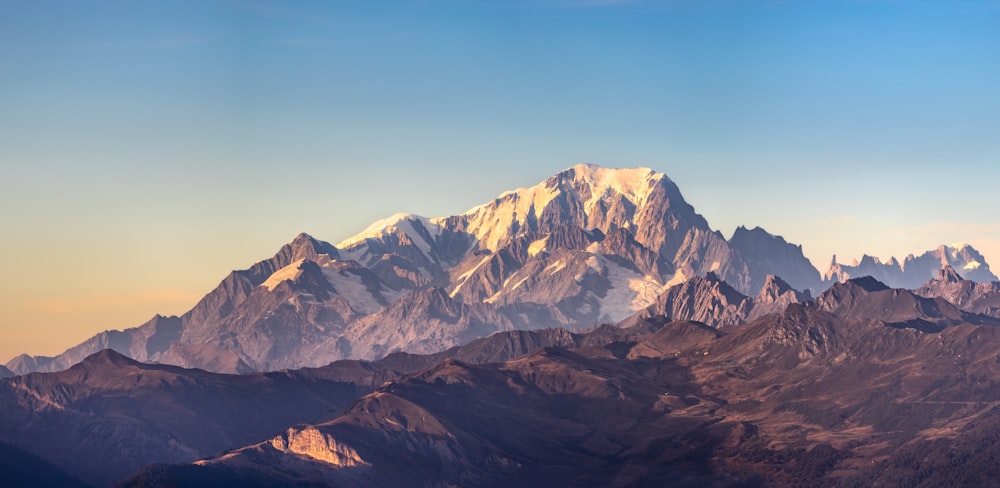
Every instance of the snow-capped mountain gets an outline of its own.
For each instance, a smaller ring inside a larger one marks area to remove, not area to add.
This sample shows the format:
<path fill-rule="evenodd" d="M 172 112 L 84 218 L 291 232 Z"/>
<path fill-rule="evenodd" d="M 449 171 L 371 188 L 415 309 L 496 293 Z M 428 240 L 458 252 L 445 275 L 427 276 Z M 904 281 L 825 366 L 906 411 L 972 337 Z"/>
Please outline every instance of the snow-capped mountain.
<path fill-rule="evenodd" d="M 272 257 L 228 276 L 187 313 L 179 317 L 157 316 L 137 328 L 105 331 L 56 357 L 19 356 L 6 365 L 15 373 L 63 370 L 102 349 L 110 348 L 139 361 L 167 363 L 219 372 L 249 372 L 322 365 L 342 358 L 376 359 L 396 351 L 435 353 L 499 331 L 555 327 L 584 328 L 603 323 L 615 323 L 666 300 L 672 287 L 709 273 L 737 295 L 751 297 L 770 290 L 769 304 L 803 300 L 793 290 L 823 290 L 819 273 L 803 255 L 801 248 L 758 228 L 739 228 L 728 241 L 686 202 L 675 184 L 665 175 L 646 168 L 610 169 L 581 163 L 533 186 L 505 192 L 488 202 L 454 216 L 431 218 L 401 213 L 377 222 L 335 246 L 301 233 Z M 944 253 L 949 259 L 989 274 L 985 261 L 971 248 Z M 729 322 L 741 322 L 767 306 L 735 310 Z M 931 266 L 931 260 L 915 257 L 911 269 Z M 700 315 L 679 315 L 701 321 Z"/>
<path fill-rule="evenodd" d="M 837 262 L 837 256 L 833 257 L 829 268 L 823 278 L 829 284 L 845 281 L 852 278 L 871 276 L 891 287 L 897 288 L 916 289 L 929 280 L 935 278 L 941 268 L 950 267 L 959 271 L 968 280 L 978 282 L 991 282 L 999 279 L 992 273 L 983 256 L 971 246 L 964 244 L 958 244 L 950 246 L 941 245 L 936 249 L 927 251 L 919 256 L 910 254 L 901 262 L 893 256 L 886 263 L 872 256 L 865 255 L 860 261 L 855 261 L 849 265 Z"/>

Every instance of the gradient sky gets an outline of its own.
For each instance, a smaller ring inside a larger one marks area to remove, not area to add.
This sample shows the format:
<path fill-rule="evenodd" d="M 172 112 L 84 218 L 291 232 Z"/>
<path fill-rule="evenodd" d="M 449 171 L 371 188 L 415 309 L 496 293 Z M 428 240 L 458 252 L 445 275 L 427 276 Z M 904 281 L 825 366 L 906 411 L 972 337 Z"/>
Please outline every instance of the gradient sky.
<path fill-rule="evenodd" d="M 669 175 L 699 212 L 728 237 L 738 224 L 757 225 L 804 246 L 805 254 L 823 271 L 835 252 L 844 262 L 867 253 L 885 258 L 961 241 L 974 245 L 995 263 L 1000 262 L 1000 219 L 996 197 L 1000 171 L 1000 1 L 649 0 L 169 1 L 0 1 L 0 270 L 0 362 L 22 352 L 53 355 L 101 330 L 136 326 L 155 314 L 182 314 L 229 272 L 266 258 L 301 231 L 335 243 L 383 217 L 403 210 L 428 216 L 457 214 L 508 189 L 531 185 L 580 161 L 612 166 L 646 166 Z"/>

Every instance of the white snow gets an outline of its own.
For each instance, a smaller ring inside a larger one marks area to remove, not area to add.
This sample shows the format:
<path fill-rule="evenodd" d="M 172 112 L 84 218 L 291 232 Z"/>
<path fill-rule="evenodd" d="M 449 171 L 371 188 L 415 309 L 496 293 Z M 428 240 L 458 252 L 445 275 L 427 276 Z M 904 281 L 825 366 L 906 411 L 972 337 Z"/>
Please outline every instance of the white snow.
<path fill-rule="evenodd" d="M 287 280 L 294 280 L 300 276 L 301 272 L 298 268 L 304 261 L 304 259 L 300 259 L 272 273 L 260 286 L 267 287 L 269 291 L 273 291 L 279 284 Z"/>
<path fill-rule="evenodd" d="M 501 296 L 518 288 L 526 282 L 532 275 L 526 272 L 522 269 L 505 279 L 501 285 L 499 290 L 491 296 L 484 300 L 485 303 L 495 303 Z M 513 286 L 509 286 L 513 280 L 517 279 Z M 522 272 L 525 276 L 521 277 Z"/>
<path fill-rule="evenodd" d="M 667 281 L 664 285 L 664 290 L 683 283 L 689 280 L 688 279 L 683 270 L 677 270 L 673 277 Z"/>
<path fill-rule="evenodd" d="M 512 291 L 515 290 L 525 283 L 531 276 L 532 275 L 528 274 L 527 275 L 514 284 L 512 287 L 510 287 L 508 291 Z"/>
<path fill-rule="evenodd" d="M 340 242 L 336 247 L 340 249 L 346 249 L 361 243 L 370 238 L 379 238 L 397 230 L 407 235 L 424 255 L 430 256 L 432 244 L 416 229 L 415 224 L 420 223 L 429 234 L 432 239 L 436 239 L 441 233 L 440 219 L 432 219 L 409 213 L 397 213 L 387 218 L 376 221 L 363 231 Z"/>
<path fill-rule="evenodd" d="M 330 266 L 323 266 L 322 271 L 324 276 L 327 280 L 336 290 L 340 296 L 347 300 L 352 309 L 361 314 L 368 315 L 375 313 L 383 307 L 379 304 L 371 290 L 364 284 L 360 275 L 344 270 L 338 270 L 334 267 Z"/>
<path fill-rule="evenodd" d="M 500 243 L 509 233 L 514 223 L 523 224 L 527 219 L 528 215 L 533 213 L 535 218 L 539 217 L 546 206 L 560 194 L 559 190 L 547 188 L 544 183 L 532 187 L 519 189 L 502 193 L 493 202 L 472 208 L 464 214 L 469 220 L 468 230 L 480 240 L 482 245 L 488 249 L 494 250 L 498 248 Z"/>
<path fill-rule="evenodd" d="M 493 255 L 487 255 L 482 258 L 479 263 L 465 272 L 458 276 L 456 280 L 457 284 L 449 295 L 450 297 L 454 298 L 459 292 L 462 287 L 473 274 L 487 262 L 488 262 Z"/>
<path fill-rule="evenodd" d="M 336 264 L 343 261 L 333 260 L 323 255 L 318 262 L 324 277 L 334 288 L 339 296 L 345 299 L 356 312 L 367 315 L 374 313 L 381 309 L 382 305 L 378 303 L 373 293 L 364 283 L 361 276 L 346 270 L 338 270 Z M 302 274 L 299 268 L 305 260 L 301 259 L 275 272 L 260 285 L 272 291 L 281 283 L 287 280 L 294 280 Z M 385 300 L 391 303 L 399 299 L 403 293 L 383 288 L 377 290 Z"/>
<path fill-rule="evenodd" d="M 666 286 L 651 276 L 644 276 L 632 270 L 622 267 L 611 261 L 601 258 L 602 263 L 607 271 L 606 277 L 609 281 L 611 286 L 604 298 L 599 299 L 600 303 L 601 316 L 598 320 L 616 322 L 624 319 L 636 312 L 654 303 L 659 294 L 665 290 Z"/>
<path fill-rule="evenodd" d="M 979 268 L 982 264 L 976 260 L 972 260 L 970 261 L 964 265 L 963 269 L 966 270 L 974 270 Z"/>
<path fill-rule="evenodd" d="M 604 266 L 602 266 L 601 260 L 598 259 L 597 255 L 590 255 L 585 262 L 585 263 L 588 268 L 588 273 L 593 272 L 599 274 L 601 274 L 604 269 Z"/>
<path fill-rule="evenodd" d="M 549 275 L 553 275 L 565 268 L 566 264 L 564 260 L 560 259 L 547 266 L 543 271 L 549 271 Z"/>
<path fill-rule="evenodd" d="M 548 186 L 551 179 L 532 187 L 519 189 L 502 193 L 492 202 L 474 207 L 463 214 L 467 222 L 466 230 L 476 236 L 482 247 L 495 250 L 508 235 L 515 223 L 522 227 L 531 214 L 537 219 L 550 203 L 562 194 L 557 185 Z M 600 200 L 618 193 L 637 206 L 642 206 L 665 175 L 646 168 L 613 169 L 587 164 L 580 164 L 573 167 L 574 181 L 589 186 L 592 194 L 586 201 L 581 202 L 586 212 L 591 212 Z"/>
<path fill-rule="evenodd" d="M 535 241 L 530 244 L 528 250 L 528 254 L 533 257 L 545 250 L 547 243 L 548 237 L 543 238 Z"/>
<path fill-rule="evenodd" d="M 647 168 L 612 169 L 586 164 L 580 164 L 573 167 L 577 177 L 588 183 L 591 189 L 591 196 L 584 204 L 585 211 L 590 212 L 602 198 L 611 194 L 620 194 L 637 206 L 644 204 L 654 187 L 654 182 L 661 180 L 665 176 Z"/>

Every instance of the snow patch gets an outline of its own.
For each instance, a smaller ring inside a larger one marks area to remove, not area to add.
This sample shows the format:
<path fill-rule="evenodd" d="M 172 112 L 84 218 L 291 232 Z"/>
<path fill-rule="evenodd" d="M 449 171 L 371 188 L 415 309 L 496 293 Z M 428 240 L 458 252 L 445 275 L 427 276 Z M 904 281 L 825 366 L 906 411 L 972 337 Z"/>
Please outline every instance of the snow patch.
<path fill-rule="evenodd" d="M 547 243 L 548 236 L 544 238 L 535 241 L 530 244 L 528 250 L 528 254 L 533 257 L 545 250 Z"/>
<path fill-rule="evenodd" d="M 688 280 L 683 270 L 679 270 L 664 284 L 664 290 L 677 285 L 682 284 Z"/>
<path fill-rule="evenodd" d="M 982 266 L 982 264 L 975 260 L 971 260 L 973 261 L 970 261 L 964 265 L 963 270 L 975 270 Z"/>
<path fill-rule="evenodd" d="M 625 268 L 609 260 L 602 259 L 604 265 L 607 272 L 606 277 L 610 283 L 611 288 L 607 292 L 604 298 L 599 299 L 601 315 L 599 321 L 618 322 L 654 303 L 658 297 L 667 287 L 651 276 L 644 276 L 630 269 Z"/>
<path fill-rule="evenodd" d="M 297 279 L 301 274 L 301 270 L 298 269 L 304 261 L 304 259 L 300 259 L 272 273 L 260 286 L 266 287 L 269 291 L 273 291 L 279 284 L 285 281 Z"/>
<path fill-rule="evenodd" d="M 479 263 L 457 277 L 456 282 L 458 283 L 449 295 L 450 297 L 454 298 L 459 292 L 462 287 L 472 275 L 487 262 L 488 262 L 493 255 L 486 255 Z"/>
<path fill-rule="evenodd" d="M 588 273 L 593 272 L 600 274 L 604 269 L 600 259 L 598 259 L 597 255 L 590 255 L 585 262 L 585 263 L 588 268 Z"/>
<path fill-rule="evenodd" d="M 543 271 L 549 271 L 550 276 L 555 274 L 566 267 L 566 263 L 564 260 L 560 259 L 547 266 Z"/>
<path fill-rule="evenodd" d="M 510 287 L 509 291 L 511 291 L 515 290 L 525 283 L 531 276 L 530 274 L 516 282 L 512 287 Z"/>
<path fill-rule="evenodd" d="M 324 266 L 322 269 L 323 275 L 339 294 L 342 297 L 346 300 L 353 310 L 364 315 L 370 315 L 380 310 L 382 306 L 377 300 L 374 294 L 366 285 L 363 281 L 361 276 L 346 270 L 338 270 L 331 266 Z"/>

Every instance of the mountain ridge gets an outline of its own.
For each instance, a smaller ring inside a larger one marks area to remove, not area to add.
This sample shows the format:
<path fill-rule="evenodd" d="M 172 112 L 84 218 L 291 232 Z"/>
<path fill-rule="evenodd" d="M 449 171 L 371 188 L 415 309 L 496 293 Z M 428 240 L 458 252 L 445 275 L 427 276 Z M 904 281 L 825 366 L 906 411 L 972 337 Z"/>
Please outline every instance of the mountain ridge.
<path fill-rule="evenodd" d="M 774 274 L 793 289 L 818 293 L 835 280 L 824 281 L 799 247 L 758 227 L 738 227 L 728 241 L 693 209 L 670 177 L 647 168 L 614 169 L 584 164 L 566 169 L 536 185 L 502 193 L 492 200 L 453 216 L 429 218 L 401 213 L 375 223 L 336 246 L 302 233 L 280 248 L 274 256 L 230 274 L 183 316 L 157 316 L 136 328 L 104 331 L 54 357 L 20 355 L 5 365 L 15 374 L 66 369 L 94 352 L 109 347 L 139 361 L 173 364 L 220 372 L 239 373 L 322 365 L 340 359 L 375 359 L 396 351 L 434 353 L 498 331 L 544 327 L 587 328 L 602 323 L 616 323 L 650 306 L 674 286 L 711 273 L 745 296 L 757 295 Z M 989 267 L 975 249 L 964 247 L 959 251 L 943 251 L 948 259 L 976 260 L 981 277 Z M 920 258 L 906 269 L 926 268 L 933 258 Z M 752 318 L 739 311 L 730 322 Z M 836 280 L 850 278 L 842 269 Z"/>
<path fill-rule="evenodd" d="M 1000 342 L 1000 326 L 950 322 L 938 331 L 894 327 L 891 322 L 899 311 L 875 307 L 872 314 L 854 317 L 856 304 L 875 302 L 891 304 L 911 296 L 866 277 L 846 282 L 815 301 L 792 304 L 737 327 L 713 328 L 699 322 L 677 321 L 657 325 L 655 316 L 643 321 L 649 329 L 595 346 L 543 347 L 510 360 L 475 365 L 452 358 L 380 386 L 338 416 L 321 423 L 293 426 L 275 437 L 184 466 L 167 466 L 155 476 L 162 480 L 187 479 L 196 487 L 247 479 L 284 480 L 328 486 L 432 486 L 444 484 L 547 486 L 555 485 L 622 486 L 675 484 L 695 486 L 864 486 L 878 480 L 902 480 L 914 484 L 972 484 L 990 462 L 987 453 L 997 452 L 995 441 L 968 432 L 991 431 L 1000 421 L 994 410 L 1000 373 L 993 353 Z M 121 486 L 139 486 L 151 475 L 141 471 Z M 932 309 L 915 308 L 916 318 L 933 321 Z M 782 284 L 773 279 L 761 297 L 772 297 Z M 954 449 L 949 466 L 932 460 Z M 935 454 L 913 459 L 922 447 Z"/>

